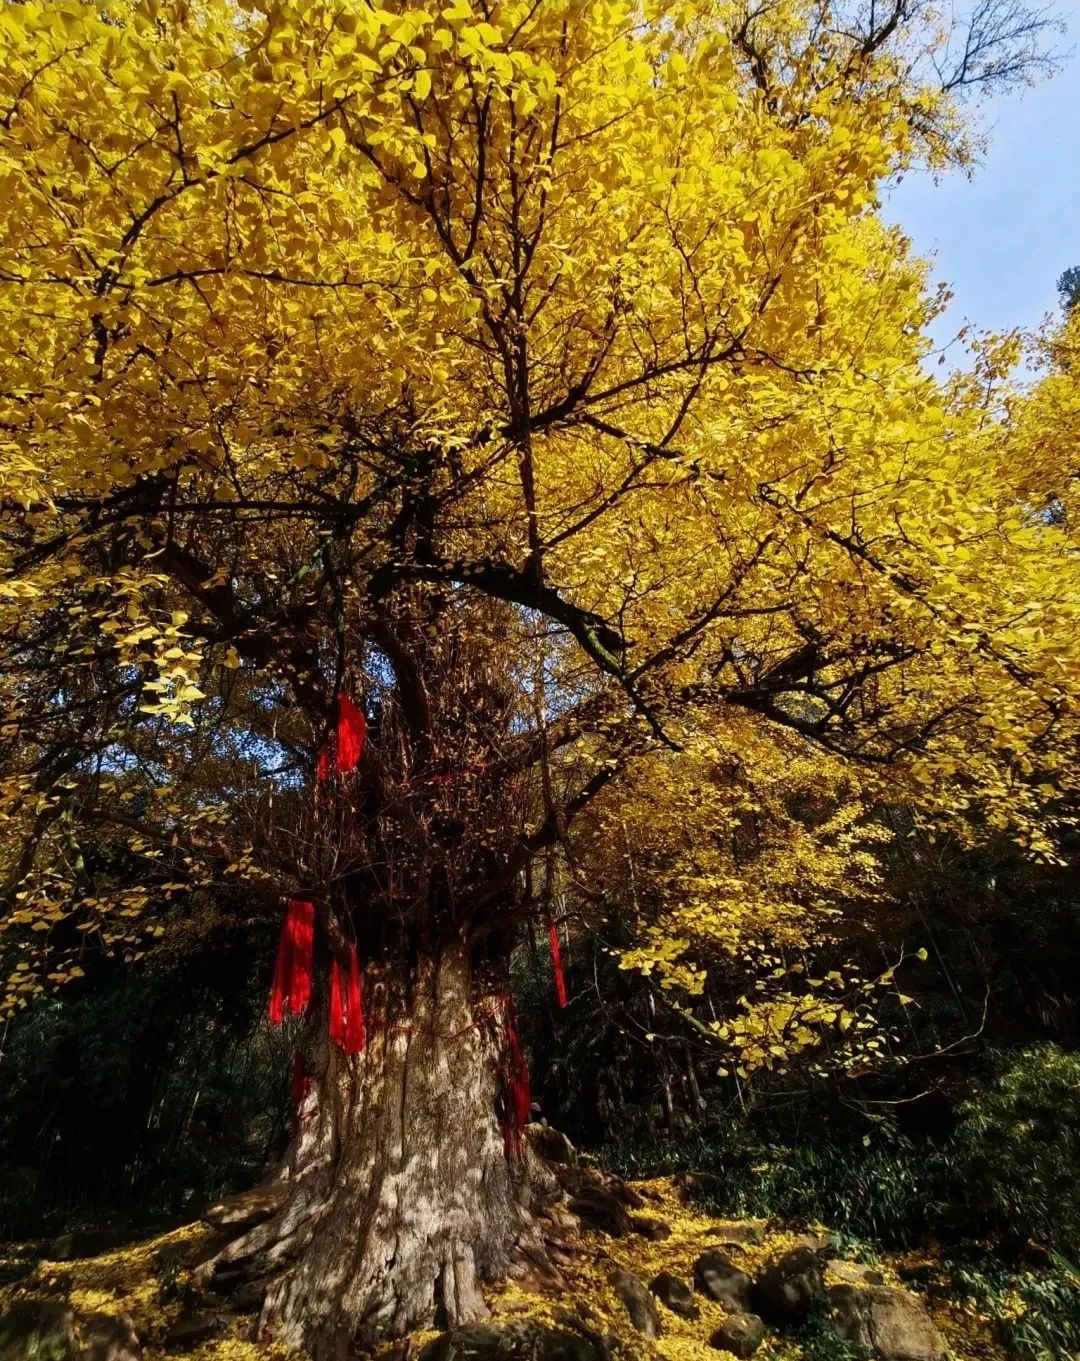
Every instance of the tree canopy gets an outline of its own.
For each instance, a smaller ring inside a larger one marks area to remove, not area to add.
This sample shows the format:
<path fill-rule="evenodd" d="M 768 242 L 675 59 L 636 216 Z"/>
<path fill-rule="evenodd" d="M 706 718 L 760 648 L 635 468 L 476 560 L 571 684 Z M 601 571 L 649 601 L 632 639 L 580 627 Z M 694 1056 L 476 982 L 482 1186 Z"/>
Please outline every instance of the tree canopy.
<path fill-rule="evenodd" d="M 495 904 L 512 920 L 528 860 L 645 749 L 718 741 L 754 761 L 796 745 L 800 760 L 850 758 L 883 797 L 948 816 L 978 811 L 1046 854 L 1040 804 L 1071 771 L 1077 563 L 1061 524 L 1032 508 L 1044 493 L 1009 439 L 1001 377 L 1012 352 L 988 348 L 974 373 L 942 382 L 927 373 L 925 270 L 874 212 L 879 184 L 918 156 L 946 156 L 957 122 L 948 94 L 924 78 L 903 24 L 850 32 L 818 4 L 503 5 L 485 15 L 470 6 L 183 3 L 8 6 L 0 16 L 5 51 L 0 295 L 9 341 L 2 364 L 4 810 L 10 922 L 29 942 L 11 985 L 16 1000 L 37 967 L 61 977 L 81 948 L 65 926 L 135 943 L 128 922 L 199 875 L 246 874 L 276 894 L 298 880 L 329 902 L 349 875 L 398 918 L 429 913 L 432 873 L 443 883 L 438 911 L 475 925 Z M 373 734 L 348 805 L 317 821 L 303 796 L 342 686 L 366 706 Z M 87 822 L 151 864 L 148 880 L 113 897 L 73 830 Z"/>

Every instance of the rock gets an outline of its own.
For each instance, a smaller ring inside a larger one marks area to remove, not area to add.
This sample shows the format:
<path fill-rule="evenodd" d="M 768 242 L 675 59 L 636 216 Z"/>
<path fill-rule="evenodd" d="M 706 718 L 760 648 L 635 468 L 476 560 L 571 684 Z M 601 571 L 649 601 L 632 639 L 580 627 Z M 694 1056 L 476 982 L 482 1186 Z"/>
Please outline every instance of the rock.
<path fill-rule="evenodd" d="M 52 1300 L 25 1300 L 17 1303 L 0 1318 L 0 1361 L 141 1361 L 141 1347 L 131 1319 L 126 1314 L 114 1315 L 96 1312 L 79 1316 L 64 1302 Z"/>
<path fill-rule="evenodd" d="M 634 1187 L 635 1193 L 639 1195 L 644 1203 L 661 1204 L 664 1198 L 661 1192 L 654 1188 L 639 1183 Z"/>
<path fill-rule="evenodd" d="M 501 1329 L 482 1324 L 466 1325 L 443 1334 L 426 1345 L 419 1354 L 419 1361 L 607 1361 L 609 1352 L 602 1338 L 584 1331 L 580 1333 L 529 1323 L 515 1323 Z"/>
<path fill-rule="evenodd" d="M 77 1235 L 73 1233 L 65 1233 L 53 1240 L 45 1251 L 45 1260 L 58 1261 L 71 1261 L 81 1255 L 94 1255 L 93 1253 L 81 1254 L 76 1251 L 76 1241 Z"/>
<path fill-rule="evenodd" d="M 78 1323 L 78 1331 L 82 1342 L 81 1361 L 141 1361 L 142 1351 L 132 1319 L 126 1314 L 114 1315 L 98 1312 L 80 1316 Z"/>
<path fill-rule="evenodd" d="M 721 1178 L 713 1174 L 694 1172 L 680 1172 L 674 1178 L 674 1183 L 682 1201 L 692 1203 L 719 1193 L 723 1185 Z"/>
<path fill-rule="evenodd" d="M 613 1237 L 624 1237 L 630 1230 L 630 1219 L 625 1206 L 612 1192 L 598 1185 L 583 1185 L 578 1193 L 570 1200 L 568 1208 L 586 1225 Z"/>
<path fill-rule="evenodd" d="M 473 1324 L 462 1326 L 442 1334 L 424 1346 L 420 1353 L 420 1361 L 456 1361 L 460 1358 L 497 1358 L 500 1354 L 500 1344 L 503 1334 L 511 1329 L 500 1330 L 484 1324 Z"/>
<path fill-rule="evenodd" d="M 649 1289 L 666 1307 L 679 1316 L 690 1319 L 696 1319 L 699 1315 L 699 1308 L 694 1300 L 692 1291 L 684 1280 L 667 1271 L 662 1271 L 650 1282 Z"/>
<path fill-rule="evenodd" d="M 638 1277 L 625 1270 L 618 1270 L 613 1274 L 611 1281 L 616 1294 L 624 1305 L 630 1318 L 631 1323 L 638 1332 L 651 1339 L 657 1339 L 662 1331 L 659 1315 L 652 1296 Z"/>
<path fill-rule="evenodd" d="M 577 1153 L 572 1143 L 566 1135 L 548 1125 L 531 1123 L 525 1127 L 525 1135 L 533 1151 L 542 1159 L 547 1162 L 573 1165 L 577 1164 Z"/>
<path fill-rule="evenodd" d="M 693 1269 L 695 1286 L 698 1291 L 723 1305 L 727 1313 L 744 1313 L 749 1311 L 752 1279 L 718 1249 L 708 1249 L 697 1258 Z"/>
<path fill-rule="evenodd" d="M 618 1337 L 613 1334 L 603 1334 L 598 1330 L 601 1320 L 587 1304 L 579 1304 L 577 1312 L 559 1307 L 553 1310 L 552 1319 L 556 1329 L 562 1329 L 569 1335 L 572 1342 L 588 1345 L 599 1358 L 608 1361 L 619 1353 L 621 1345 Z M 557 1346 L 565 1346 L 564 1342 L 557 1340 Z M 541 1349 L 544 1342 L 541 1337 Z"/>
<path fill-rule="evenodd" d="M 813 1251 L 806 1247 L 798 1247 L 769 1263 L 753 1286 L 752 1298 L 756 1311 L 766 1322 L 781 1325 L 801 1321 L 825 1295 L 822 1263 Z"/>
<path fill-rule="evenodd" d="M 663 1221 L 639 1215 L 630 1216 L 630 1226 L 633 1232 L 638 1234 L 651 1241 L 665 1241 L 671 1237 L 672 1231 L 670 1225 Z"/>
<path fill-rule="evenodd" d="M 707 1231 L 708 1236 L 719 1239 L 725 1246 L 739 1246 L 747 1244 L 760 1245 L 765 1241 L 765 1221 L 745 1221 L 723 1220 L 714 1223 Z"/>
<path fill-rule="evenodd" d="M 1047 1269 L 1053 1265 L 1053 1254 L 1047 1246 L 1032 1239 L 1027 1239 L 1021 1251 L 1021 1260 L 1025 1265 L 1039 1269 Z"/>
<path fill-rule="evenodd" d="M 223 1322 L 219 1316 L 212 1313 L 202 1312 L 189 1312 L 180 1316 L 167 1331 L 164 1338 L 164 1351 L 169 1352 L 181 1352 L 191 1350 L 218 1334 L 223 1326 Z"/>
<path fill-rule="evenodd" d="M 627 1210 L 641 1210 L 646 1203 L 639 1193 L 631 1186 L 615 1175 L 576 1165 L 553 1163 L 544 1166 L 569 1198 L 587 1199 L 597 1194 L 613 1199 Z"/>
<path fill-rule="evenodd" d="M 646 1202 L 643 1196 L 628 1183 L 609 1173 L 605 1175 L 604 1184 L 620 1201 L 630 1209 L 640 1210 L 645 1208 Z"/>
<path fill-rule="evenodd" d="M 74 1361 L 78 1353 L 74 1312 L 61 1301 L 28 1299 L 14 1303 L 0 1318 L 0 1361 Z"/>
<path fill-rule="evenodd" d="M 759 1316 L 746 1313 L 739 1313 L 728 1316 L 709 1338 L 709 1345 L 720 1350 L 728 1351 L 738 1358 L 748 1358 L 758 1349 L 766 1334 L 765 1325 Z"/>
<path fill-rule="evenodd" d="M 0 1266 L 0 1288 L 17 1283 L 33 1272 L 37 1264 L 37 1259 L 29 1255 L 22 1257 L 13 1255 L 6 1258 Z"/>
<path fill-rule="evenodd" d="M 794 1236 L 792 1243 L 792 1249 L 802 1247 L 807 1248 L 816 1253 L 825 1249 L 829 1243 L 826 1235 L 806 1232 Z"/>
<path fill-rule="evenodd" d="M 72 1231 L 61 1235 L 51 1243 L 45 1253 L 46 1260 L 54 1261 L 68 1261 L 101 1255 L 132 1242 L 143 1236 L 141 1232 L 126 1228 L 113 1227 L 97 1229 Z"/>
<path fill-rule="evenodd" d="M 628 1209 L 637 1210 L 644 1209 L 645 1200 L 633 1187 L 614 1174 L 568 1164 L 553 1164 L 551 1170 L 566 1193 L 572 1196 L 585 1195 L 594 1190 L 598 1189 L 611 1195 Z"/>
<path fill-rule="evenodd" d="M 833 1326 L 838 1335 L 844 1340 L 869 1349 L 885 1361 L 943 1361 L 945 1350 L 941 1337 L 932 1321 L 922 1300 L 907 1291 L 879 1285 L 861 1287 L 848 1284 L 832 1286 L 829 1292 Z"/>
<path fill-rule="evenodd" d="M 884 1277 L 880 1271 L 860 1263 L 848 1261 L 843 1259 L 829 1259 L 825 1264 L 826 1272 L 843 1283 L 854 1284 L 872 1284 L 879 1285 L 884 1284 Z"/>
<path fill-rule="evenodd" d="M 289 1194 L 289 1186 L 284 1183 L 269 1183 L 221 1200 L 208 1208 L 202 1216 L 203 1221 L 215 1228 L 240 1231 L 267 1220 L 283 1206 Z"/>

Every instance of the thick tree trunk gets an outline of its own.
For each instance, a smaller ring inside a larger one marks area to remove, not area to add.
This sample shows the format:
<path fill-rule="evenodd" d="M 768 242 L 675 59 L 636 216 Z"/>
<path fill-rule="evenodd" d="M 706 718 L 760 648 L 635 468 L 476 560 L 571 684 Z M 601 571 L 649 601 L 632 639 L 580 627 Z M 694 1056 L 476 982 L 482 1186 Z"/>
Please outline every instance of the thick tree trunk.
<path fill-rule="evenodd" d="M 328 1042 L 320 1027 L 308 1059 L 311 1086 L 298 1112 L 298 1130 L 282 1173 L 290 1190 L 283 1210 L 222 1251 L 215 1264 L 218 1280 L 267 1279 L 260 1329 L 263 1336 L 292 1348 L 308 1348 L 318 1359 L 343 1357 L 349 1349 L 426 1326 L 473 1320 L 485 1314 L 480 1284 L 501 1277 L 517 1259 L 543 1259 L 533 1217 L 539 1168 L 508 1126 L 504 1066 L 507 1021 L 499 998 L 476 995 L 465 948 L 457 943 L 415 966 L 407 983 L 387 979 L 369 988 L 369 1033 L 366 1051 L 350 1058 Z"/>

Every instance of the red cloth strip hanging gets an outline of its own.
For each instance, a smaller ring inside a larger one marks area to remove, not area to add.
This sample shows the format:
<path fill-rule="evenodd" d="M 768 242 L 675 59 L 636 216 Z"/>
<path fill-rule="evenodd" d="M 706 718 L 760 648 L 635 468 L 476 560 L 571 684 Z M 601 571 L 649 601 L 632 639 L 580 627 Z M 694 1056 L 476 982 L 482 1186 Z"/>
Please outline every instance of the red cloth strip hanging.
<path fill-rule="evenodd" d="M 366 1032 L 363 1005 L 363 992 L 358 957 L 355 947 L 351 945 L 350 953 L 344 1049 L 347 1054 L 356 1054 L 362 1052 L 366 1043 Z"/>
<path fill-rule="evenodd" d="M 363 1006 L 362 983 L 356 946 L 350 946 L 347 984 L 344 978 L 344 971 L 336 959 L 332 960 L 329 1024 L 330 1039 L 347 1054 L 356 1054 L 362 1052 L 366 1043 L 366 1033 Z"/>
<path fill-rule="evenodd" d="M 353 770 L 361 760 L 366 738 L 367 726 L 364 714 L 345 692 L 341 691 L 337 696 L 335 704 L 336 722 L 335 733 L 323 745 L 318 754 L 315 773 L 317 782 L 328 780 L 332 774 L 341 775 Z"/>
<path fill-rule="evenodd" d="M 329 778 L 331 771 L 331 750 L 330 743 L 328 742 L 323 744 L 319 752 L 316 765 L 316 780 L 320 782 L 324 781 Z"/>
<path fill-rule="evenodd" d="M 554 978 L 557 1000 L 560 1008 L 565 1008 L 568 1000 L 557 927 L 553 918 L 549 916 L 548 921 L 548 933 Z"/>
<path fill-rule="evenodd" d="M 305 898 L 294 898 L 289 900 L 279 942 L 269 1005 L 269 1019 L 274 1025 L 282 1023 L 286 1011 L 296 1013 L 304 1011 L 310 1002 L 314 946 L 314 902 Z"/>
<path fill-rule="evenodd" d="M 342 986 L 342 970 L 336 958 L 331 962 L 331 980 L 329 1022 L 329 1033 L 331 1041 L 339 1047 L 344 1047 L 346 1020 L 344 992 Z"/>
<path fill-rule="evenodd" d="M 356 767 L 362 756 L 367 730 L 366 719 L 361 711 L 343 690 L 337 696 L 337 733 L 335 770 L 337 774 L 344 774 Z"/>
<path fill-rule="evenodd" d="M 289 1006 L 293 1014 L 305 1011 L 310 1001 L 312 990 L 314 946 L 314 903 L 309 899 L 296 899 L 289 902 L 289 918 L 292 922 L 293 944 L 293 954 Z"/>

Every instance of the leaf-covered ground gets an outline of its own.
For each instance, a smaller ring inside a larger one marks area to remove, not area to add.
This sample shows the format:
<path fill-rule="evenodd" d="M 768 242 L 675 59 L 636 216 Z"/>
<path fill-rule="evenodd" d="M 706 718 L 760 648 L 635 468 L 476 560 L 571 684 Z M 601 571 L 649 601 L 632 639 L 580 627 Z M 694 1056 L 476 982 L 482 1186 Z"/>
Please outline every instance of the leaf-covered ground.
<path fill-rule="evenodd" d="M 196 1297 L 184 1269 L 171 1265 L 193 1253 L 212 1232 L 198 1222 L 98 1256 L 58 1262 L 37 1255 L 41 1245 L 9 1245 L 0 1258 L 0 1310 L 18 1298 L 66 1298 L 76 1311 L 130 1315 L 149 1361 L 182 1356 L 191 1361 L 279 1361 L 285 1354 L 271 1343 L 255 1341 L 255 1315 L 223 1313 L 221 1334 L 193 1349 L 170 1348 L 167 1333 L 183 1316 L 213 1305 Z M 613 1292 L 609 1279 L 616 1268 L 628 1270 L 647 1282 L 664 1269 L 691 1280 L 694 1260 L 701 1252 L 722 1242 L 716 1219 L 688 1208 L 669 1178 L 633 1184 L 647 1202 L 647 1215 L 669 1223 L 673 1234 L 662 1242 L 635 1235 L 618 1240 L 588 1231 L 575 1237 L 572 1263 L 564 1268 L 561 1287 L 528 1288 L 513 1280 L 488 1296 L 495 1321 L 530 1319 L 553 1323 L 570 1313 L 597 1330 L 626 1337 L 632 1355 L 669 1361 L 715 1361 L 724 1354 L 708 1346 L 708 1338 L 724 1317 L 721 1306 L 698 1295 L 700 1318 L 682 1319 L 658 1303 L 664 1333 L 653 1343 L 631 1331 L 625 1309 Z M 930 1297 L 927 1303 L 955 1361 L 1007 1361 L 1007 1352 L 994 1340 L 993 1321 L 960 1300 Z M 724 1247 L 734 1261 L 752 1276 L 765 1260 L 806 1241 L 806 1235 L 761 1223 L 761 1242 Z M 932 1274 L 937 1258 L 933 1249 L 877 1258 L 874 1264 L 889 1284 L 902 1285 L 901 1271 L 919 1268 Z M 770 1334 L 757 1355 L 767 1361 L 801 1361 L 807 1352 L 800 1342 Z M 434 1334 L 417 1335 L 418 1345 Z"/>

